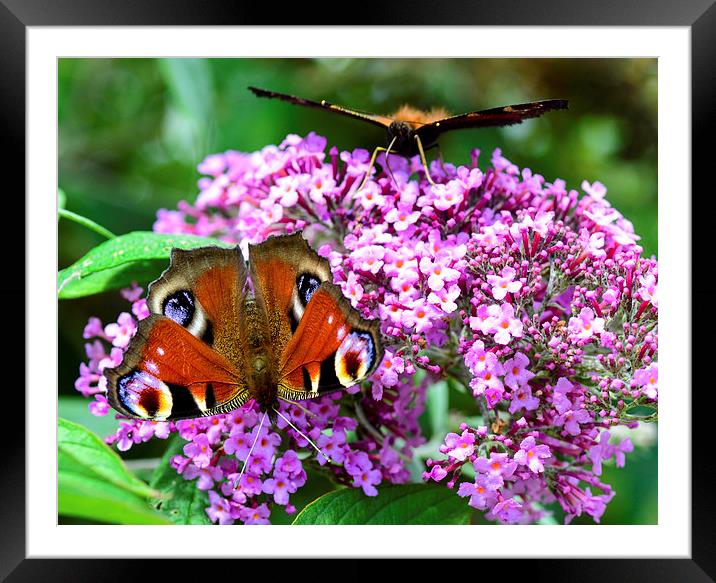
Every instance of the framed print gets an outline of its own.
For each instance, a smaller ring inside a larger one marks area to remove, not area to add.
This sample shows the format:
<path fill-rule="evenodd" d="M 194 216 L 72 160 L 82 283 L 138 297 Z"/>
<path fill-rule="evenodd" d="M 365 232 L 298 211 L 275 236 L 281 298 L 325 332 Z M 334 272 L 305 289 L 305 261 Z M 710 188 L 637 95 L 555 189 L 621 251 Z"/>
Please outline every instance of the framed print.
<path fill-rule="evenodd" d="M 27 248 L 25 462 L 8 468 L 14 484 L 5 497 L 8 580 L 25 580 L 51 569 L 54 578 L 96 578 L 100 570 L 130 576 L 146 558 L 400 557 L 528 559 L 530 569 L 569 579 L 623 578 L 711 580 L 707 449 L 696 436 L 708 408 L 691 389 L 689 305 L 708 293 L 700 279 L 689 296 L 691 252 L 708 244 L 689 246 L 691 192 L 699 183 L 706 151 L 690 145 L 691 119 L 703 119 L 693 135 L 708 131 L 713 7 L 692 5 L 678 18 L 654 8 L 647 17 L 585 13 L 573 21 L 558 13 L 465 22 L 455 10 L 439 15 L 457 27 L 422 20 L 420 5 L 404 20 L 354 26 L 261 26 L 261 16 L 218 28 L 219 3 L 191 20 L 190 11 L 85 13 L 29 5 L 3 8 L 7 62 L 6 118 L 10 127 L 25 115 Z M 310 537 L 310 546 L 291 542 L 298 532 Z M 430 43 L 414 45 L 415 34 L 429 34 Z"/>

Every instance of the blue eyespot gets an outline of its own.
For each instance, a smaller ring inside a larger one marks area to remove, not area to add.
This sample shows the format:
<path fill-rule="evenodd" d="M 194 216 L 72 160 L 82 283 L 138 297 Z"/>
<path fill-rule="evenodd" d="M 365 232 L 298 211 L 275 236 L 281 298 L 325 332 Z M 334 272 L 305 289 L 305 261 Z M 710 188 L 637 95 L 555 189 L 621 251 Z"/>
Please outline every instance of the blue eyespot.
<path fill-rule="evenodd" d="M 194 299 L 191 293 L 186 290 L 180 290 L 168 296 L 164 302 L 162 313 L 167 317 L 186 328 L 191 322 L 193 318 L 195 310 Z"/>
<path fill-rule="evenodd" d="M 312 275 L 308 274 L 302 274 L 298 276 L 296 281 L 299 297 L 304 307 L 307 305 L 313 295 L 320 285 L 319 279 Z"/>

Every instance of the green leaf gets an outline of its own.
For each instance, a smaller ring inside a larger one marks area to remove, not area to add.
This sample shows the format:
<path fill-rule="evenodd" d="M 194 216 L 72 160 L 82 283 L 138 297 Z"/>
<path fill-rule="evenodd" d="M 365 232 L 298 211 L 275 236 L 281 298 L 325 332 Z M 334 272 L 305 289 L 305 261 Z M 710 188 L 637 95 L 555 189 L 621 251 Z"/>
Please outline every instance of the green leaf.
<path fill-rule="evenodd" d="M 134 476 L 126 467 L 122 459 L 97 436 L 81 425 L 59 418 L 58 423 L 58 439 L 59 471 L 66 469 L 75 473 L 80 473 L 101 479 L 123 488 L 140 496 L 151 496 L 157 493 L 149 486 Z"/>
<path fill-rule="evenodd" d="M 170 465 L 170 461 L 173 456 L 183 453 L 183 448 L 186 443 L 178 434 L 170 439 L 170 443 L 150 482 L 151 487 L 158 491 L 160 495 L 154 498 L 155 507 L 166 516 L 174 524 L 212 524 L 206 513 L 205 509 L 209 507 L 208 492 L 197 489 L 196 480 L 186 480 Z"/>
<path fill-rule="evenodd" d="M 467 524 L 472 511 L 464 499 L 458 497 L 455 491 L 442 486 L 430 484 L 407 484 L 381 487 L 377 497 L 368 497 L 359 489 L 343 489 L 323 495 L 310 504 L 296 517 L 293 524 L 314 525 L 359 524 L 378 524 L 393 525 L 416 524 Z"/>
<path fill-rule="evenodd" d="M 145 499 L 157 493 L 135 476 L 127 469 L 122 459 L 94 434 L 80 425 L 61 418 L 58 421 L 58 512 L 62 515 L 86 518 L 103 522 L 131 524 L 167 524 L 167 520 L 152 509 Z"/>
<path fill-rule="evenodd" d="M 59 472 L 58 509 L 60 515 L 78 517 L 113 524 L 172 524 L 169 520 L 156 511 L 143 499 L 122 488 L 110 484 L 105 481 L 80 474 L 74 474 L 70 472 Z"/>
<path fill-rule="evenodd" d="M 208 246 L 234 247 L 235 246 L 216 239 L 185 235 L 177 235 L 138 231 L 129 233 L 101 243 L 72 265 L 60 271 L 58 275 L 58 295 L 60 299 L 77 298 L 131 285 L 132 282 L 143 282 L 155 280 L 167 264 L 172 248 L 191 249 Z"/>
<path fill-rule="evenodd" d="M 100 417 L 93 415 L 89 412 L 88 406 L 91 400 L 80 396 L 63 396 L 59 396 L 58 409 L 59 418 L 60 417 L 83 426 L 99 436 L 105 436 L 115 432 L 118 427 L 118 421 L 112 413 Z"/>

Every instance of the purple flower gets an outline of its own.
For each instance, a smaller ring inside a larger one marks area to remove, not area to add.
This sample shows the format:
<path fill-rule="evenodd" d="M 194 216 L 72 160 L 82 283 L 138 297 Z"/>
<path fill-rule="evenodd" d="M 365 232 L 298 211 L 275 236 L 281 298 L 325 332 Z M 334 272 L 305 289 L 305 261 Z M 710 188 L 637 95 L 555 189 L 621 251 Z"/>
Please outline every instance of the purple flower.
<path fill-rule="evenodd" d="M 647 367 L 642 368 L 636 371 L 634 378 L 636 385 L 640 387 L 643 394 L 652 400 L 656 400 L 658 393 L 658 367 L 656 363 Z"/>
<path fill-rule="evenodd" d="M 419 266 L 422 273 L 428 277 L 428 286 L 433 291 L 438 291 L 443 289 L 447 282 L 455 282 L 460 276 L 460 272 L 449 267 L 450 260 L 449 256 L 443 255 L 441 258 L 433 260 L 428 257 L 423 257 L 420 261 Z"/>
<path fill-rule="evenodd" d="M 514 414 L 519 410 L 524 409 L 527 411 L 532 411 L 538 408 L 540 404 L 540 400 L 532 395 L 532 390 L 528 385 L 522 386 L 524 387 L 519 388 L 513 392 L 512 401 L 508 410 L 510 414 Z"/>
<path fill-rule="evenodd" d="M 333 463 L 342 463 L 345 458 L 345 453 L 344 455 L 346 440 L 345 432 L 339 431 L 334 431 L 332 435 L 321 434 L 316 442 L 318 446 L 330 459 Z M 322 453 L 317 456 L 317 460 L 320 465 L 325 465 L 328 461 Z"/>
<path fill-rule="evenodd" d="M 589 338 L 595 334 L 601 334 L 604 330 L 604 318 L 596 318 L 591 308 L 583 308 L 578 317 L 572 317 L 569 322 L 569 330 L 578 338 Z"/>
<path fill-rule="evenodd" d="M 303 470 L 302 464 L 295 451 L 291 450 L 287 450 L 284 455 L 276 459 L 275 466 L 276 471 L 284 473 L 292 477 L 299 475 Z"/>
<path fill-rule="evenodd" d="M 374 469 L 372 470 L 364 470 L 355 475 L 353 485 L 356 487 L 361 487 L 366 495 L 371 497 L 379 495 L 375 486 L 381 483 L 382 479 L 380 470 Z"/>
<path fill-rule="evenodd" d="M 235 521 L 232 516 L 229 502 L 224 498 L 211 489 L 209 495 L 210 507 L 206 508 L 207 515 L 208 515 L 212 522 L 220 524 L 231 524 Z"/>
<path fill-rule="evenodd" d="M 393 208 L 386 213 L 384 220 L 388 223 L 392 223 L 396 232 L 401 232 L 405 231 L 413 224 L 417 222 L 421 215 L 420 211 L 413 211 L 412 203 L 400 203 L 397 208 Z"/>
<path fill-rule="evenodd" d="M 491 474 L 478 474 L 475 479 L 475 483 L 465 482 L 461 483 L 458 490 L 458 495 L 462 497 L 470 496 L 469 505 L 477 509 L 484 509 L 497 498 L 497 491 L 503 484 L 503 480 L 499 475 Z"/>
<path fill-rule="evenodd" d="M 252 440 L 251 434 L 245 433 L 240 426 L 234 426 L 231 430 L 229 437 L 224 441 L 223 448 L 227 454 L 234 455 L 239 459 L 245 461 L 251 446 Z"/>
<path fill-rule="evenodd" d="M 119 348 L 126 348 L 134 334 L 136 330 L 136 325 L 135 321 L 130 314 L 124 312 L 120 314 L 116 323 L 109 324 L 106 326 L 104 331 L 106 335 L 111 341 L 113 345 Z"/>
<path fill-rule="evenodd" d="M 244 474 L 236 487 L 234 485 L 239 476 L 239 473 L 231 474 L 227 477 L 231 478 L 226 483 L 228 488 L 237 490 L 243 493 L 247 497 L 255 497 L 263 491 L 263 481 L 257 476 L 249 471 Z"/>
<path fill-rule="evenodd" d="M 602 475 L 602 466 L 601 462 L 615 456 L 616 464 L 617 467 L 623 467 L 625 463 L 625 454 L 633 451 L 633 444 L 629 438 L 625 438 L 617 445 L 612 445 L 608 443 L 610 436 L 610 431 L 602 431 L 599 437 L 599 442 L 588 450 L 588 456 L 592 463 L 592 468 L 595 475 Z"/>
<path fill-rule="evenodd" d="M 90 317 L 86 326 L 83 331 L 83 338 L 87 339 L 96 337 L 105 338 L 106 340 L 106 336 L 104 332 L 104 328 L 100 319 L 96 317 Z"/>
<path fill-rule="evenodd" d="M 289 494 L 294 493 L 297 489 L 295 484 L 290 479 L 288 475 L 284 473 L 276 471 L 273 475 L 273 477 L 264 481 L 263 486 L 263 490 L 265 493 L 272 494 L 275 502 L 280 505 L 286 505 L 289 500 Z"/>
<path fill-rule="evenodd" d="M 551 458 L 552 456 L 549 446 L 545 445 L 536 445 L 534 437 L 529 436 L 520 443 L 520 450 L 515 454 L 514 459 L 518 464 L 528 466 L 531 471 L 535 473 L 540 473 L 544 471 L 542 460 Z"/>
<path fill-rule="evenodd" d="M 573 410 L 571 409 L 566 411 L 555 419 L 555 424 L 561 426 L 563 425 L 566 432 L 574 436 L 579 435 L 581 431 L 580 424 L 589 422 L 591 419 L 590 413 L 584 409 L 577 408 Z"/>
<path fill-rule="evenodd" d="M 199 433 L 193 438 L 192 442 L 184 446 L 184 453 L 187 457 L 192 458 L 194 464 L 200 468 L 205 468 L 210 464 L 213 452 L 207 436 L 205 433 Z"/>
<path fill-rule="evenodd" d="M 593 471 L 595 475 L 602 475 L 602 467 L 601 462 L 612 457 L 614 450 L 614 446 L 608 444 L 611 432 L 605 431 L 599 435 L 599 443 L 593 446 L 587 451 L 592 464 Z"/>
<path fill-rule="evenodd" d="M 367 453 L 359 451 L 355 452 L 351 451 L 346 456 L 344 466 L 347 472 L 354 477 L 362 473 L 371 469 L 372 465 L 368 456 Z"/>
<path fill-rule="evenodd" d="M 103 416 L 107 414 L 110 409 L 106 396 L 102 394 L 94 394 L 95 400 L 89 404 L 89 409 L 92 414 L 96 416 Z"/>
<path fill-rule="evenodd" d="M 504 384 L 512 389 L 517 389 L 528 384 L 526 383 L 536 375 L 526 368 L 529 363 L 529 359 L 522 353 L 517 353 L 514 357 L 506 361 L 504 365 L 505 375 Z"/>
<path fill-rule="evenodd" d="M 453 458 L 460 461 L 463 461 L 473 454 L 475 439 L 474 434 L 468 430 L 466 430 L 460 435 L 453 433 L 449 433 L 445 439 L 444 453 Z"/>
<path fill-rule="evenodd" d="M 572 407 L 572 403 L 567 396 L 568 393 L 573 390 L 574 386 L 566 378 L 561 377 L 556 384 L 554 388 L 553 403 L 557 411 L 561 414 L 566 412 Z"/>
<path fill-rule="evenodd" d="M 270 511 L 267 504 L 263 503 L 255 507 L 244 507 L 240 510 L 239 517 L 245 524 L 249 525 L 256 524 L 263 524 L 265 525 L 270 523 L 268 519 L 270 515 Z"/>
<path fill-rule="evenodd" d="M 625 466 L 625 454 L 633 451 L 634 447 L 630 439 L 628 438 L 623 439 L 615 449 L 615 457 L 616 467 L 620 468 Z"/>
<path fill-rule="evenodd" d="M 264 425 L 261 429 L 258 438 L 256 436 L 258 427 L 252 431 L 251 437 L 252 443 L 256 439 L 256 444 L 252 455 L 263 456 L 270 459 L 274 454 L 276 447 L 281 441 L 281 437 L 276 433 L 270 432 L 268 426 Z"/>
<path fill-rule="evenodd" d="M 506 498 L 494 505 L 487 517 L 491 519 L 496 518 L 502 522 L 508 524 L 514 524 L 520 522 L 523 517 L 522 505 L 513 498 Z"/>
<path fill-rule="evenodd" d="M 446 286 L 436 292 L 432 290 L 428 296 L 428 301 L 442 309 L 447 314 L 451 314 L 457 310 L 458 306 L 455 300 L 460 296 L 461 292 L 459 285 L 453 284 L 448 287 Z"/>
<path fill-rule="evenodd" d="M 487 275 L 487 281 L 492 287 L 491 293 L 496 300 L 504 300 L 507 293 L 517 293 L 521 288 L 523 284 L 519 281 L 514 281 L 517 272 L 511 267 L 504 267 L 501 271 L 499 275 Z"/>
<path fill-rule="evenodd" d="M 116 434 L 116 438 L 117 448 L 121 451 L 128 451 L 134 443 L 141 443 L 141 438 L 134 423 L 122 422 Z"/>
<path fill-rule="evenodd" d="M 523 324 L 515 316 L 513 305 L 507 303 L 499 305 L 492 305 L 488 307 L 488 318 L 485 325 L 488 334 L 494 334 L 494 339 L 497 344 L 503 345 L 507 345 L 513 337 L 518 338 L 522 337 L 523 331 Z"/>
<path fill-rule="evenodd" d="M 197 488 L 203 491 L 212 489 L 214 487 L 214 483 L 220 481 L 224 476 L 224 475 L 220 468 L 214 466 L 204 467 L 200 468 L 193 464 L 189 464 L 182 474 L 185 480 L 193 480 L 197 478 Z"/>
<path fill-rule="evenodd" d="M 500 476 L 505 479 L 512 476 L 518 464 L 509 459 L 508 453 L 501 453 L 491 452 L 489 459 L 483 457 L 479 457 L 472 463 L 476 472 L 487 473 Z"/>
<path fill-rule="evenodd" d="M 425 479 L 430 478 L 437 482 L 441 481 L 442 479 L 446 477 L 448 472 L 441 465 L 437 464 L 431 467 L 431 471 L 426 473 Z"/>

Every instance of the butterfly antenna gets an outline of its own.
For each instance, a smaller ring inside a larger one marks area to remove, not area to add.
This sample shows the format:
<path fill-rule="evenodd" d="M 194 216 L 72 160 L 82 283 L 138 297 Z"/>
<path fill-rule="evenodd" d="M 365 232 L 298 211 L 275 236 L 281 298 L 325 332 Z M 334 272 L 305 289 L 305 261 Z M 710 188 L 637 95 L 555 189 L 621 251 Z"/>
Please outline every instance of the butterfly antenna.
<path fill-rule="evenodd" d="M 390 143 L 387 149 L 382 147 L 375 148 L 370 160 L 369 165 L 362 182 L 356 192 L 357 193 L 363 188 L 370 177 L 371 171 L 375 163 L 377 156 L 380 152 L 386 152 L 386 165 L 390 175 L 395 183 L 395 180 L 389 166 L 387 157 L 389 152 L 397 138 L 398 137 L 394 137 Z"/>
<path fill-rule="evenodd" d="M 316 451 L 322 455 L 329 461 L 333 464 L 333 460 L 324 452 L 306 435 L 291 422 L 286 416 L 281 413 L 277 408 L 272 409 L 291 427 L 309 443 L 311 444 Z"/>
<path fill-rule="evenodd" d="M 250 459 L 252 453 L 260 436 L 261 430 L 267 415 L 265 412 L 259 424 L 256 436 L 250 448 L 243 466 L 237 479 L 234 483 L 234 490 L 240 485 L 240 481 L 248 466 Z"/>

